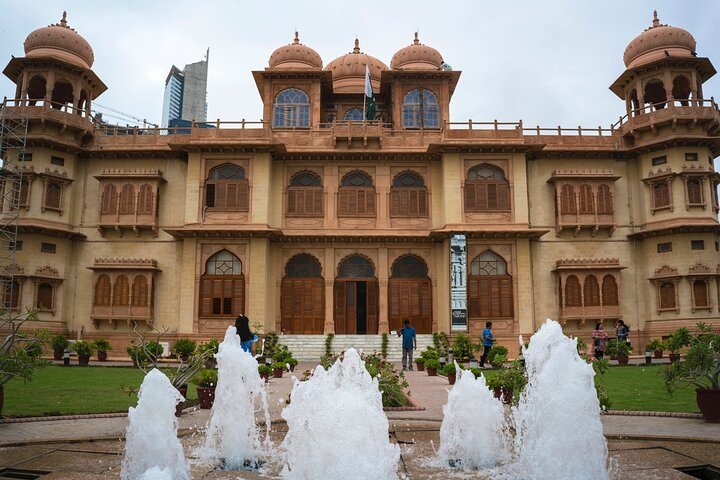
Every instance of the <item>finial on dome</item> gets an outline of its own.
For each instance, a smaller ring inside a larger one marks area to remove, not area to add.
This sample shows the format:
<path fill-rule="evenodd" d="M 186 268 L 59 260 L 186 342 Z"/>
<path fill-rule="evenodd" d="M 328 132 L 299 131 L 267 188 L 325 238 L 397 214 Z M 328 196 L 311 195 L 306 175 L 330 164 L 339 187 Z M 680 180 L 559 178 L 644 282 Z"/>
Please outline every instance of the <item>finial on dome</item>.
<path fill-rule="evenodd" d="M 360 50 L 359 44 L 359 40 L 360 39 L 356 38 L 354 44 L 354 48 L 352 53 L 357 54 L 361 53 Z"/>
<path fill-rule="evenodd" d="M 60 22 L 60 26 L 67 27 L 67 20 L 66 22 L 67 13 L 68 12 L 64 11 L 63 12 L 62 18 Z"/>
<path fill-rule="evenodd" d="M 413 43 L 414 45 L 418 45 L 420 44 L 418 36 L 418 32 L 416 31 L 414 34 L 414 39 Z"/>
<path fill-rule="evenodd" d="M 293 43 L 294 44 L 296 45 L 300 43 L 299 40 L 299 34 L 297 30 L 295 31 L 295 35 Z"/>
<path fill-rule="evenodd" d="M 653 16 L 652 27 L 656 27 L 660 26 L 660 22 L 658 18 L 657 11 L 658 10 L 654 10 L 653 12 Z"/>

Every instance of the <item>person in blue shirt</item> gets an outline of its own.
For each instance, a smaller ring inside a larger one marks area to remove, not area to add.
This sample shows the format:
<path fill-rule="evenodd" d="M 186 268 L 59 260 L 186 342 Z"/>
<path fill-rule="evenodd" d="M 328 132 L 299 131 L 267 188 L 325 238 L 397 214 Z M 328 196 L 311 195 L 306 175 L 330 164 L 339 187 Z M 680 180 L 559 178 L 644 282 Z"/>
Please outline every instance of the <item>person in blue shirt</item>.
<path fill-rule="evenodd" d="M 407 319 L 403 319 L 403 327 L 398 332 L 398 336 L 402 336 L 402 366 L 403 370 L 407 369 L 409 364 L 409 370 L 413 371 L 413 349 L 416 349 L 416 330 L 410 325 L 410 321 Z"/>
<path fill-rule="evenodd" d="M 480 367 L 483 368 L 487 359 L 488 354 L 493 345 L 494 341 L 495 341 L 491 331 L 492 326 L 492 322 L 486 322 L 486 327 L 483 331 L 482 337 L 484 349 L 480 361 Z"/>
<path fill-rule="evenodd" d="M 257 336 L 252 333 L 249 326 L 249 318 L 242 314 L 240 314 L 236 319 L 235 325 L 237 333 L 240 337 L 242 349 L 252 355 L 255 355 L 254 346 L 254 342 L 257 341 Z"/>

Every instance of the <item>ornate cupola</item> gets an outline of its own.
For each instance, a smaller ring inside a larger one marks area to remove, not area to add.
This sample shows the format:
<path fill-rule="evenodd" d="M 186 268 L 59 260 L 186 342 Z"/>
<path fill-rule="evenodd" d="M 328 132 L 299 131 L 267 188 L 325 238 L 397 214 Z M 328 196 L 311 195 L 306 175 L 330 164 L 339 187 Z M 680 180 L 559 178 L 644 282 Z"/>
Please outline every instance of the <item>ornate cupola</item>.
<path fill-rule="evenodd" d="M 349 93 L 360 94 L 364 93 L 366 65 L 369 71 L 372 87 L 374 91 L 379 91 L 380 85 L 381 73 L 390 69 L 382 61 L 361 51 L 359 45 L 359 41 L 356 37 L 353 50 L 352 51 L 333 60 L 325 68 L 326 71 L 332 72 L 332 81 L 334 93 Z"/>
<path fill-rule="evenodd" d="M 323 63 L 321 57 L 316 51 L 309 47 L 300 43 L 298 32 L 296 30 L 293 42 L 287 45 L 278 48 L 270 55 L 269 62 L 269 69 L 322 69 Z"/>

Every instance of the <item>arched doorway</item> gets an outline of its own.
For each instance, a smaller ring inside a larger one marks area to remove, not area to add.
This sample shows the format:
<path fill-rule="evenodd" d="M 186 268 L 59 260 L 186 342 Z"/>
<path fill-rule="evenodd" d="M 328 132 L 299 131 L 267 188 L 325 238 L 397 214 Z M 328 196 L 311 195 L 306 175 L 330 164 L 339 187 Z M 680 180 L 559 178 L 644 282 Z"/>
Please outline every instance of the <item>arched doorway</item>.
<path fill-rule="evenodd" d="M 389 316 L 389 330 L 397 330 L 401 328 L 403 319 L 408 318 L 418 333 L 427 334 L 432 332 L 432 305 L 431 284 L 427 267 L 424 261 L 415 255 L 404 255 L 397 259 L 392 266 L 391 275 L 388 286 Z"/>
<path fill-rule="evenodd" d="M 300 254 L 293 257 L 287 264 L 281 286 L 281 329 L 284 334 L 323 334 L 325 296 L 324 298 L 324 281 L 321 275 L 321 266 L 317 259 L 307 254 Z"/>
<path fill-rule="evenodd" d="M 378 334 L 378 284 L 373 264 L 366 258 L 360 255 L 351 255 L 343 260 L 339 266 L 334 288 L 334 305 L 335 313 L 334 318 L 336 334 Z"/>

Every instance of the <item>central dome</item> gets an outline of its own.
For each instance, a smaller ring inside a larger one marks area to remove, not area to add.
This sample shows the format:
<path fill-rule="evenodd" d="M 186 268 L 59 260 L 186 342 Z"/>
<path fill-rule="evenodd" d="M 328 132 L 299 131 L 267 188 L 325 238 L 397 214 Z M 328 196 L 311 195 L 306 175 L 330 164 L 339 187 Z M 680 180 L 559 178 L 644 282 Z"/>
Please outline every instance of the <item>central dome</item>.
<path fill-rule="evenodd" d="M 681 28 L 660 24 L 656 11 L 654 11 L 652 25 L 630 42 L 624 53 L 624 62 L 627 68 L 631 68 L 646 64 L 665 57 L 695 57 L 696 42 L 690 33 Z"/>
<path fill-rule="evenodd" d="M 321 57 L 315 50 L 300 43 L 298 33 L 296 30 L 293 43 L 276 49 L 271 55 L 269 59 L 269 68 L 304 69 L 320 69 L 323 65 Z"/>
<path fill-rule="evenodd" d="M 353 51 L 345 55 L 338 57 L 327 65 L 324 70 L 332 72 L 333 89 L 335 93 L 363 93 L 365 84 L 365 66 L 367 65 L 369 70 L 372 86 L 374 91 L 379 91 L 381 72 L 389 69 L 385 64 L 376 58 L 361 52 L 359 46 L 359 41 L 356 37 Z"/>
<path fill-rule="evenodd" d="M 442 55 L 436 49 L 420 43 L 417 32 L 415 32 L 415 37 L 412 44 L 399 50 L 392 58 L 390 65 L 392 69 L 409 70 L 441 70 L 443 61 Z"/>
<path fill-rule="evenodd" d="M 84 68 L 91 68 L 94 62 L 94 53 L 89 43 L 80 35 L 67 25 L 66 12 L 63 12 L 63 16 L 59 23 L 40 28 L 30 33 L 24 43 L 24 50 L 27 57 L 53 57 Z"/>

